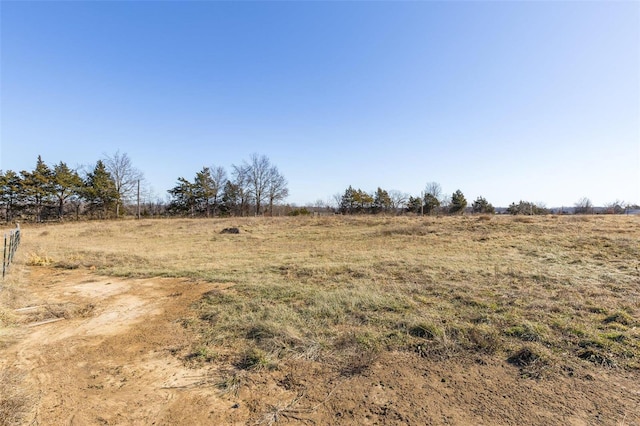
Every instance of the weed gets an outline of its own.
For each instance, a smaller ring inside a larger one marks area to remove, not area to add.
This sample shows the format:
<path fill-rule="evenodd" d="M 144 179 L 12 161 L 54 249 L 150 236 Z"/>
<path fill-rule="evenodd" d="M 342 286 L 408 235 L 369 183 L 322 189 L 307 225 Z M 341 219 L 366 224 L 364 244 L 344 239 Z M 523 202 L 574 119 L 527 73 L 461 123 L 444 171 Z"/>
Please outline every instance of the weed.
<path fill-rule="evenodd" d="M 48 266 L 53 263 L 53 259 L 47 255 L 42 253 L 36 252 L 32 252 L 28 254 L 28 258 L 26 264 L 29 266 Z"/>
<path fill-rule="evenodd" d="M 247 379 L 245 372 L 239 371 L 232 371 L 234 372 L 226 373 L 221 380 L 215 384 L 220 391 L 221 395 L 227 394 L 231 394 L 237 396 L 240 389 Z"/>
<path fill-rule="evenodd" d="M 243 352 L 235 366 L 242 370 L 251 370 L 272 369 L 276 368 L 276 365 L 272 363 L 266 353 L 259 348 L 251 347 Z"/>

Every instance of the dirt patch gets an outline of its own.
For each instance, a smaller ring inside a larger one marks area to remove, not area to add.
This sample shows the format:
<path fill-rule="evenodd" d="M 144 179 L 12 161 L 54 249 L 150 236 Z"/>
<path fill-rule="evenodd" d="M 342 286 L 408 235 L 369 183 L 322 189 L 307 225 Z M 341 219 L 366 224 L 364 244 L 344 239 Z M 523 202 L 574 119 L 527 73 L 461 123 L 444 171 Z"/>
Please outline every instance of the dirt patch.
<path fill-rule="evenodd" d="M 8 417 L 0 418 L 0 424 L 66 424 L 70 425 L 125 424 L 143 425 L 220 424 L 437 424 L 513 425 L 517 424 L 630 425 L 640 424 L 640 389 L 638 385 L 638 372 L 612 368 L 594 368 L 590 362 L 581 368 L 539 379 L 524 376 L 518 371 L 539 361 L 535 354 L 522 350 L 511 360 L 495 356 L 434 360 L 409 352 L 382 352 L 346 375 L 340 367 L 305 359 L 282 360 L 275 369 L 243 371 L 214 361 L 194 363 L 186 362 L 194 338 L 182 324 L 191 316 L 190 305 L 212 289 L 224 290 L 231 286 L 171 279 L 146 279 L 126 280 L 93 276 L 79 270 L 62 271 L 35 267 L 29 277 L 32 299 L 27 306 L 93 306 L 88 310 L 68 308 L 60 321 L 16 330 L 15 342 L 0 350 L 0 368 L 5 375 L 12 371 L 12 401 L 29 407 L 20 421 Z"/>
<path fill-rule="evenodd" d="M 32 305 L 36 307 L 60 303 L 95 306 L 88 315 L 67 315 L 63 320 L 22 330 L 18 341 L 2 351 L 0 365 L 3 371 L 11 371 L 21 378 L 19 388 L 31 397 L 33 403 L 30 415 L 38 424 L 131 424 L 171 423 L 162 420 L 174 404 L 189 405 L 182 394 L 184 388 L 201 382 L 207 371 L 187 367 L 174 354 L 189 346 L 189 340 L 178 320 L 188 314 L 189 304 L 213 288 L 216 284 L 197 284 L 182 280 L 143 280 L 93 279 L 77 271 L 57 271 L 37 269 L 31 276 Z"/>

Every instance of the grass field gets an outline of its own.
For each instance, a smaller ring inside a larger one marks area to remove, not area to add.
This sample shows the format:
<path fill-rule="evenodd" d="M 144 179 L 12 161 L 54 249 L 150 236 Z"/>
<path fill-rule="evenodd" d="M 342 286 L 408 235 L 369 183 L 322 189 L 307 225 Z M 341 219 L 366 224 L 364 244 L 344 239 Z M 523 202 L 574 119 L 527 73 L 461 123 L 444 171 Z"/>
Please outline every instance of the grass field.
<path fill-rule="evenodd" d="M 156 220 L 76 223 L 23 227 L 27 264 L 69 269 L 86 268 L 105 275 L 125 277 L 185 277 L 197 281 L 225 283 L 223 289 L 211 291 L 193 307 L 193 315 L 183 319 L 183 324 L 197 336 L 184 359 L 196 363 L 217 362 L 243 370 L 276 368 L 289 359 L 317 360 L 348 375 L 360 372 L 384 351 L 410 351 L 432 359 L 485 355 L 508 359 L 522 376 L 536 378 L 573 370 L 577 365 L 640 370 L 640 219 L 628 216 L 522 217 L 475 216 L 435 218 L 379 217 L 241 218 L 207 220 Z M 222 228 L 238 226 L 240 234 L 220 234 Z"/>

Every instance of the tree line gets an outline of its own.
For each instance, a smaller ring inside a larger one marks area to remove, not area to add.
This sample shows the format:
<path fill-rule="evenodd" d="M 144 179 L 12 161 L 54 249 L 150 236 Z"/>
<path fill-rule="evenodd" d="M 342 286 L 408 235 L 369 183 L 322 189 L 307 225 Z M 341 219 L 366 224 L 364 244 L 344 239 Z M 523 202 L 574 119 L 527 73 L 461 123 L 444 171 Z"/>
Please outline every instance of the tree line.
<path fill-rule="evenodd" d="M 465 213 L 480 214 L 495 214 L 497 210 L 485 197 L 479 196 L 469 205 L 461 190 L 457 190 L 451 194 L 443 193 L 441 186 L 438 182 L 429 182 L 420 195 L 412 195 L 395 190 L 388 191 L 378 187 L 376 191 L 370 193 L 350 186 L 343 193 L 334 195 L 333 202 L 336 212 L 342 214 L 401 214 L 436 215 L 456 215 Z M 583 197 L 571 207 L 562 207 L 558 209 L 547 208 L 544 204 L 520 200 L 512 203 L 506 208 L 499 210 L 503 213 L 514 215 L 542 215 L 554 213 L 563 214 L 623 214 L 630 210 L 639 210 L 640 206 L 630 204 L 617 200 L 599 208 L 595 207 L 587 197 Z M 296 214 L 311 213 L 308 209 L 303 210 L 297 209 Z"/>
<path fill-rule="evenodd" d="M 289 214 L 310 214 L 313 208 L 297 208 L 283 204 L 289 194 L 287 179 L 265 155 L 252 154 L 248 161 L 231 166 L 230 173 L 220 166 L 205 166 L 191 178 L 178 177 L 175 186 L 167 191 L 167 200 L 153 199 L 141 184 L 144 180 L 143 173 L 134 167 L 128 155 L 118 151 L 112 155 L 106 155 L 91 166 L 72 168 L 62 162 L 49 166 L 38 156 L 34 170 L 17 172 L 0 170 L 0 221 L 39 221 L 89 218 L 106 219 L 120 217 L 124 215 L 157 216 L 208 217 Z M 349 186 L 344 192 L 334 195 L 331 206 L 319 201 L 314 210 L 340 214 L 387 214 L 454 215 L 468 213 L 493 214 L 497 209 L 481 195 L 469 205 L 461 189 L 446 195 L 438 182 L 429 182 L 419 195 L 412 195 L 396 190 L 386 190 L 379 187 L 373 193 Z M 583 214 L 601 213 L 620 214 L 640 207 L 619 201 L 612 202 L 601 208 L 594 207 L 590 200 L 584 196 L 572 207 L 552 212 Z M 519 200 L 500 212 L 516 215 L 536 215 L 552 213 L 544 204 Z"/>
<path fill-rule="evenodd" d="M 462 191 L 457 190 L 450 196 L 444 194 L 439 183 L 431 182 L 426 185 L 424 192 L 417 196 L 413 196 L 396 190 L 388 191 L 378 187 L 376 191 L 370 194 L 365 191 L 349 186 L 342 195 L 335 195 L 338 212 L 342 214 L 367 214 L 390 213 L 394 214 L 405 213 L 411 213 L 425 215 L 448 214 L 463 214 L 467 209 L 468 203 Z M 484 197 L 480 196 L 472 204 L 471 209 L 472 213 L 495 213 L 495 209 Z"/>
<path fill-rule="evenodd" d="M 169 214 L 179 215 L 211 217 L 216 216 L 241 216 L 269 214 L 274 215 L 274 206 L 285 200 L 289 193 L 287 180 L 278 169 L 266 156 L 253 154 L 248 162 L 232 166 L 230 179 L 223 167 L 203 167 L 192 180 L 182 177 L 178 178 L 176 186 L 168 191 L 171 197 L 167 210 Z"/>
<path fill-rule="evenodd" d="M 134 167 L 129 155 L 118 152 L 112 155 L 106 155 L 92 166 L 73 169 L 62 161 L 50 167 L 39 155 L 33 170 L 17 172 L 0 170 L 0 215 L 7 223 L 18 220 L 39 222 L 54 220 L 89 218 L 103 219 L 116 218 L 128 214 L 136 214 L 144 216 L 171 215 L 196 217 L 239 216 L 273 214 L 274 207 L 288 197 L 288 182 L 278 169 L 266 156 L 254 154 L 250 159 L 232 167 L 230 179 L 223 167 L 203 167 L 192 180 L 179 177 L 175 186 L 167 191 L 169 200 L 150 201 L 148 194 L 140 194 L 144 174 Z"/>
<path fill-rule="evenodd" d="M 0 211 L 5 221 L 23 220 L 39 222 L 55 219 L 62 220 L 70 216 L 78 220 L 82 216 L 101 218 L 117 217 L 122 214 L 123 206 L 128 203 L 143 176 L 141 172 L 134 168 L 129 157 L 117 151 L 114 155 L 107 155 L 83 172 L 72 168 L 62 161 L 52 166 L 47 165 L 39 155 L 35 167 L 32 171 L 22 171 L 18 173 L 11 170 L 0 171 Z"/>

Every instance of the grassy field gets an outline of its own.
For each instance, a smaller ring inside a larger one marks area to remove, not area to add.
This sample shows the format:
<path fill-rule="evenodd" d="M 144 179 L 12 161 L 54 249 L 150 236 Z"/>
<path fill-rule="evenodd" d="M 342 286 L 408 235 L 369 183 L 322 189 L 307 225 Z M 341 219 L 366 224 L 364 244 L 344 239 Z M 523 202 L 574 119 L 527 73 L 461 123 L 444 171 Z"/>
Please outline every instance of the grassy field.
<path fill-rule="evenodd" d="M 534 378 L 571 371 L 578 366 L 640 370 L 640 218 L 627 216 L 505 217 L 476 216 L 435 218 L 381 217 L 244 218 L 205 220 L 156 220 L 72 223 L 43 226 L 23 226 L 25 258 L 28 265 L 51 265 L 58 268 L 86 268 L 101 274 L 125 277 L 187 277 L 195 282 L 225 283 L 193 306 L 193 315 L 182 319 L 183 324 L 197 336 L 183 357 L 190 363 L 222 363 L 237 371 L 275 368 L 293 358 L 319 361 L 347 376 L 361 372 L 384 351 L 410 351 L 432 359 L 491 356 L 509 360 L 522 376 Z M 222 228 L 239 227 L 240 234 L 220 234 Z M 219 385 L 233 389 L 234 375 Z"/>

